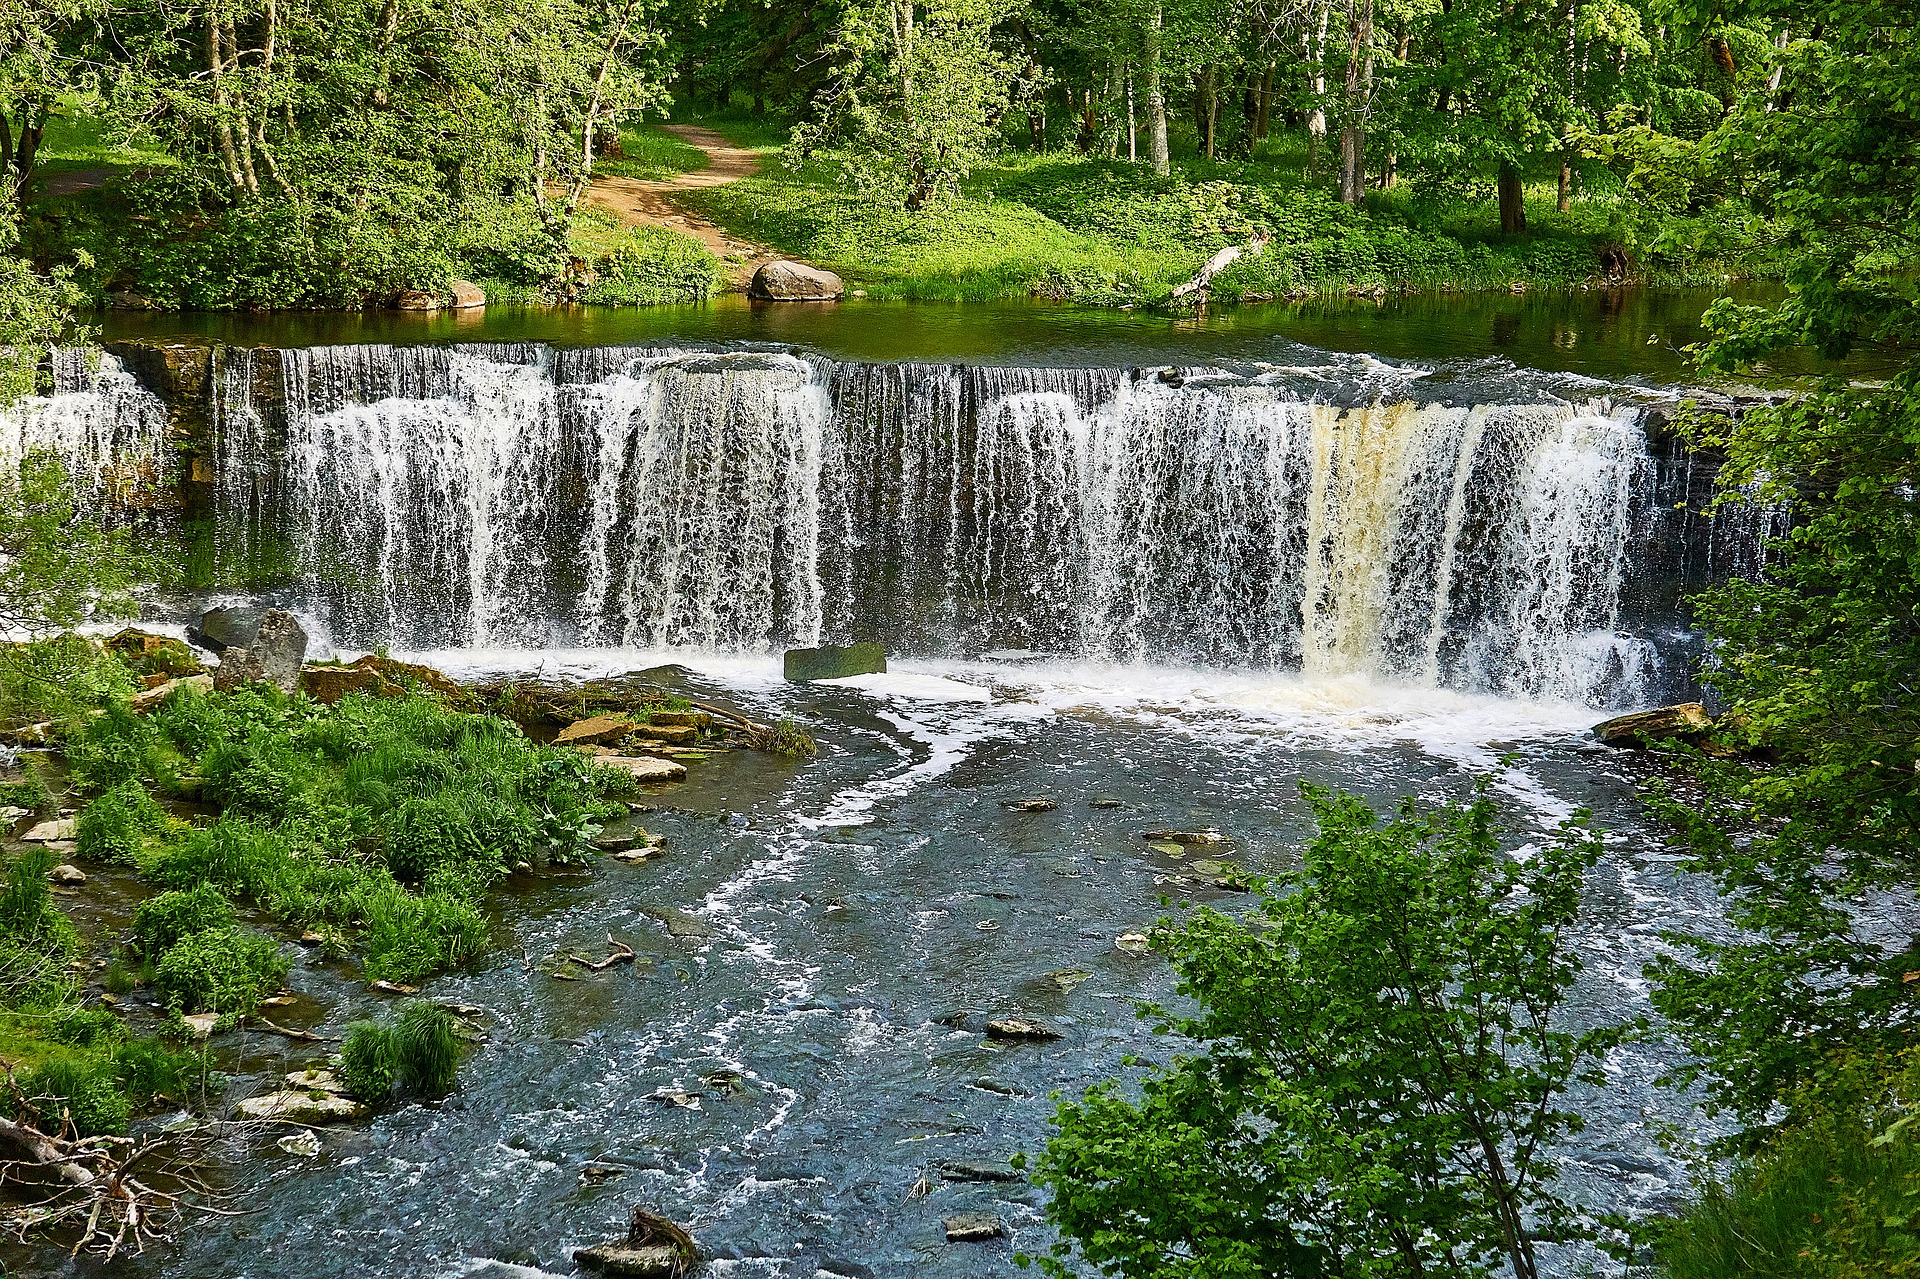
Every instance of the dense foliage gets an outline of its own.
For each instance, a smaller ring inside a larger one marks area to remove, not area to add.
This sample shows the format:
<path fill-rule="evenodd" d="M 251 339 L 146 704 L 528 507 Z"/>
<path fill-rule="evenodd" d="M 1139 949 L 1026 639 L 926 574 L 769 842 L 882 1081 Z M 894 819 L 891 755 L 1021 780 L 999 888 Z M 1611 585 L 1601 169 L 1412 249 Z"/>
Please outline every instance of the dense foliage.
<path fill-rule="evenodd" d="M 1600 1061 L 1625 1028 L 1575 1029 L 1563 1004 L 1580 965 L 1562 935 L 1576 915 L 1584 873 L 1598 855 L 1598 840 L 1574 822 L 1523 860 L 1503 854 L 1485 789 L 1468 803 L 1421 813 L 1410 802 L 1386 822 L 1356 797 L 1307 790 L 1319 827 L 1296 877 L 1259 888 L 1258 905 L 1243 919 L 1202 908 L 1182 922 L 1162 921 L 1155 946 L 1173 961 L 1194 1014 L 1148 1009 L 1161 1031 L 1199 1048 L 1147 1072 L 1138 1099 L 1110 1084 L 1063 1105 L 1036 1179 L 1054 1190 L 1048 1213 L 1067 1238 L 1044 1265 L 1062 1275 L 1075 1253 L 1106 1273 L 1129 1276 L 1477 1275 L 1503 1262 L 1522 1278 L 1537 1274 L 1535 1239 L 1579 1235 L 1583 1222 L 1551 1187 L 1552 1145 L 1582 1123 L 1563 1103 L 1570 1085 L 1603 1082 Z"/>

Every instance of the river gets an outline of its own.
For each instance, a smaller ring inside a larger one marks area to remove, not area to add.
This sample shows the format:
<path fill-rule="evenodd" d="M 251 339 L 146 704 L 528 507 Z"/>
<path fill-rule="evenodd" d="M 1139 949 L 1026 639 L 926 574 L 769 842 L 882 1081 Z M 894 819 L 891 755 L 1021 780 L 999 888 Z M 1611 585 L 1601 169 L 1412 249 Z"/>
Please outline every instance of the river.
<path fill-rule="evenodd" d="M 178 321 L 223 346 L 208 367 L 200 502 L 227 549 L 277 538 L 292 566 L 263 588 L 344 651 L 386 644 L 457 674 L 575 676 L 653 668 L 670 687 L 805 724 L 824 749 L 806 765 L 721 755 L 654 800 L 670 855 L 501 895 L 496 948 L 426 993 L 481 1009 L 487 1031 L 452 1096 L 328 1134 L 312 1160 L 266 1150 L 244 1171 L 253 1210 L 125 1266 L 132 1273 L 241 1276 L 458 1275 L 489 1258 L 566 1274 L 572 1248 L 615 1236 L 636 1202 L 689 1225 L 720 1276 L 1011 1276 L 1013 1252 L 1049 1244 L 1034 1187 L 942 1175 L 943 1162 L 997 1163 L 1045 1142 L 1055 1089 L 1068 1095 L 1167 1049 L 1132 1013 L 1136 1000 L 1170 997 L 1167 966 L 1114 944 L 1177 900 L 1241 904 L 1141 838 L 1152 828 L 1218 828 L 1245 867 L 1284 872 L 1309 831 L 1299 783 L 1346 787 L 1379 803 L 1459 797 L 1488 772 L 1516 849 L 1587 807 L 1611 833 L 1582 914 L 1576 1016 L 1588 1024 L 1648 1009 L 1642 970 L 1663 928 L 1712 925 L 1712 885 L 1678 873 L 1634 798 L 1645 761 L 1598 748 L 1587 729 L 1607 712 L 1688 694 L 1696 643 L 1677 599 L 1687 588 L 1754 564 L 1778 511 L 1702 520 L 1712 480 L 1662 433 L 1680 371 L 1647 331 L 1685 340 L 1686 298 L 1613 308 L 1578 298 L 1475 302 L 1460 320 L 1240 313 L 1215 323 L 1006 308 L 996 326 L 946 308 L 875 307 L 860 324 L 821 310 L 503 316 L 462 331 L 459 320 L 297 319 L 246 332 Z M 1560 1152 L 1569 1191 L 1596 1210 L 1644 1213 L 1679 1203 L 1688 1182 L 1662 1131 L 1710 1132 L 1689 1099 L 1653 1084 L 1676 1050 L 1656 1040 L 1614 1052 L 1608 1089 L 1578 1098 L 1589 1127 Z M 181 415 L 146 401 L 135 351 L 12 419 L 14 446 L 55 439 L 77 455 L 138 451 L 164 472 Z M 888 674 L 807 687 L 778 679 L 780 646 L 872 636 L 897 654 Z M 379 1002 L 344 966 L 305 965 L 293 973 L 305 1020 L 330 1033 Z M 568 983 L 536 962 L 560 948 L 600 949 L 611 932 L 643 961 Z M 249 1036 L 233 1071 L 253 1088 L 312 1057 L 301 1045 Z M 977 1208 L 1003 1217 L 1010 1240 L 947 1245 L 941 1217 Z M 1065 1039 L 1008 1047 L 981 1034 L 988 1017 L 1043 1016 Z M 1530 316 L 1505 347 L 1469 329 L 1510 302 Z M 91 1263 L 15 1252 L 18 1273 L 89 1273 Z M 695 915 L 707 936 L 670 936 L 659 909 Z"/>

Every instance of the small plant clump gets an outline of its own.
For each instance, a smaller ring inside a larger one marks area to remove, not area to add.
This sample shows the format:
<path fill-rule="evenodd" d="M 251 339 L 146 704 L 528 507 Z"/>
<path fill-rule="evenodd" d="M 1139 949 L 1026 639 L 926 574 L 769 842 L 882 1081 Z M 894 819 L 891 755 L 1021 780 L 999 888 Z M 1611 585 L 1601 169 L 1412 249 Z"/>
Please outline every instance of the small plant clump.
<path fill-rule="evenodd" d="M 206 928 L 180 939 L 163 954 L 155 966 L 153 986 L 176 1010 L 183 1013 L 206 1011 L 228 1014 L 252 1013 L 261 999 L 281 987 L 290 966 L 274 938 L 233 926 Z"/>
<path fill-rule="evenodd" d="M 136 781 L 130 779 L 114 785 L 97 796 L 81 813 L 77 827 L 78 850 L 83 856 L 102 862 L 131 865 L 137 861 L 148 836 L 167 828 L 169 819 L 145 788 Z"/>
<path fill-rule="evenodd" d="M 426 1001 L 408 1001 L 391 1020 L 363 1020 L 350 1024 L 340 1055 L 340 1075 L 351 1095 L 371 1103 L 385 1099 L 396 1088 L 420 1096 L 441 1096 L 452 1090 L 456 1082 L 460 1053 L 460 1040 L 451 1011 Z"/>

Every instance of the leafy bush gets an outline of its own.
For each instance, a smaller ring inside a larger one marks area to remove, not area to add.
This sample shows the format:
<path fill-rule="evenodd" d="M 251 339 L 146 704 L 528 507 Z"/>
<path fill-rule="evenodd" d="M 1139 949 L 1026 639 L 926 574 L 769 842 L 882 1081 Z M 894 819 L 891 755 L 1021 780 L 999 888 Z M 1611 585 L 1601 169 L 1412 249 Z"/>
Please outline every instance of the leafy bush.
<path fill-rule="evenodd" d="M 148 867 L 149 877 L 164 887 L 183 889 L 207 883 L 232 893 L 262 897 L 280 875 L 291 853 L 283 833 L 245 820 L 224 817 L 206 829 L 193 831 L 184 841 L 163 851 Z"/>
<path fill-rule="evenodd" d="M 212 929 L 223 929 L 234 923 L 234 912 L 231 904 L 213 883 L 207 882 L 188 890 L 167 891 L 140 903 L 134 913 L 132 929 L 141 951 L 150 958 L 160 957 L 183 938 Z"/>
<path fill-rule="evenodd" d="M 386 859 L 389 870 L 400 880 L 418 883 L 438 869 L 469 864 L 481 858 L 482 847 L 470 820 L 468 797 L 455 794 L 408 800 L 398 807 L 387 826 Z"/>
<path fill-rule="evenodd" d="M 383 1100 L 396 1086 L 422 1096 L 439 1096 L 451 1091 L 456 1082 L 461 1048 L 453 1016 L 446 1008 L 424 1001 L 407 1001 L 391 1021 L 363 1020 L 350 1025 L 341 1050 L 341 1077 L 351 1094 L 370 1103 Z"/>
<path fill-rule="evenodd" d="M 50 792 L 42 776 L 30 767 L 26 778 L 16 782 L 0 783 L 0 806 L 18 807 L 36 813 L 49 802 Z"/>
<path fill-rule="evenodd" d="M 134 863 L 142 849 L 146 835 L 164 828 L 169 818 L 139 782 L 129 780 L 114 785 L 93 800 L 81 813 L 77 827 L 78 848 L 82 855 L 99 861 L 126 864 Z"/>
<path fill-rule="evenodd" d="M 122 662 L 81 635 L 65 634 L 42 640 L 0 646 L 0 724 L 68 721 L 111 700 L 130 696 L 139 686 Z"/>
<path fill-rule="evenodd" d="M 180 1012 L 214 1011 L 224 1013 L 249 1013 L 256 1008 L 261 998 L 281 987 L 290 966 L 273 937 L 229 926 L 209 929 L 186 936 L 169 948 L 156 964 L 153 987 Z"/>
<path fill-rule="evenodd" d="M 106 1008 L 69 1008 L 59 1011 L 49 1024 L 48 1037 L 56 1042 L 82 1048 L 119 1043 L 127 1037 L 126 1025 L 117 1014 Z"/>
<path fill-rule="evenodd" d="M 50 1133 L 58 1131 L 63 1113 L 80 1137 L 124 1134 L 133 1108 L 105 1062 L 99 1060 L 56 1057 L 27 1073 L 19 1083 L 26 1104 L 40 1115 L 39 1128 Z"/>

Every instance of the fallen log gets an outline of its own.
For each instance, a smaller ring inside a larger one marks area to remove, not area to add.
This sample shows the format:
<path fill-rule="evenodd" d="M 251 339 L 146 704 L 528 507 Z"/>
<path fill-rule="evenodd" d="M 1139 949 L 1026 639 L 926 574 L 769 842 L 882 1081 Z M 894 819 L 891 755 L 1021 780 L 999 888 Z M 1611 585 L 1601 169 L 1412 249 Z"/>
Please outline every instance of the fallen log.
<path fill-rule="evenodd" d="M 636 962 L 636 953 L 631 946 L 617 941 L 609 934 L 607 939 L 611 953 L 605 958 L 598 961 L 592 961 L 570 952 L 564 957 L 569 961 L 593 971 L 602 971 L 614 965 L 632 963 Z"/>
<path fill-rule="evenodd" d="M 1257 230 L 1244 246 L 1229 246 L 1214 254 L 1194 277 L 1173 289 L 1171 301 L 1178 303 L 1194 298 L 1202 303 L 1206 300 L 1211 282 L 1216 276 L 1242 258 L 1260 256 L 1271 239 L 1270 234 Z"/>

